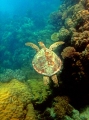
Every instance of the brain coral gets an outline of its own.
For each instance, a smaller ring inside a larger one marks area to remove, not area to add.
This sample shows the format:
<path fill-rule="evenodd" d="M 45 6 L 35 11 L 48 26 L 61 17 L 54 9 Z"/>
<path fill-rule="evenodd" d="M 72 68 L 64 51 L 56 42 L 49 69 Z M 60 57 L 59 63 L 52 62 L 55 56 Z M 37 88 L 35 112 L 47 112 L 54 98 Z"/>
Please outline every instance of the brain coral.
<path fill-rule="evenodd" d="M 35 120 L 35 115 L 33 106 L 30 101 L 31 96 L 28 88 L 26 84 L 22 83 L 15 79 L 13 79 L 13 80 L 7 83 L 0 83 L 0 120 Z"/>

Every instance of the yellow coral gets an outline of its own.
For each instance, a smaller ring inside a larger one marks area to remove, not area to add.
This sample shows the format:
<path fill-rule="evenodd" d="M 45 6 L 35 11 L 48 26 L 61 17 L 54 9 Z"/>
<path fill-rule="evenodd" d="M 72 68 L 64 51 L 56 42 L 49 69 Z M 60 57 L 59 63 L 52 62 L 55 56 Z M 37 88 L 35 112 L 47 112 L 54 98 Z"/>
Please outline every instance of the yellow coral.
<path fill-rule="evenodd" d="M 22 83 L 15 79 L 14 79 L 8 83 L 0 83 L 0 120 L 31 120 L 30 118 L 34 118 L 32 120 L 35 120 L 35 112 L 33 116 L 33 114 L 30 114 L 28 117 L 27 114 L 28 116 L 27 111 L 27 105 L 29 104 L 33 104 L 30 102 L 31 94 L 30 95 L 29 90 L 26 84 Z M 26 119 L 25 116 L 29 118 L 29 119 Z M 30 111 L 34 110 L 32 109 L 34 108 L 30 109 Z"/>
<path fill-rule="evenodd" d="M 54 41 L 58 41 L 59 40 L 59 36 L 57 32 L 54 32 L 51 36 L 51 40 Z"/>
<path fill-rule="evenodd" d="M 43 81 L 38 79 L 38 80 L 33 79 L 31 80 L 26 81 L 28 82 L 28 86 L 30 87 L 32 95 L 31 99 L 33 102 L 34 103 L 36 104 L 34 105 L 39 104 L 40 104 L 46 100 L 49 96 L 50 94 L 51 96 L 52 91 L 51 91 L 49 86 L 48 85 L 46 86 L 45 87 Z"/>

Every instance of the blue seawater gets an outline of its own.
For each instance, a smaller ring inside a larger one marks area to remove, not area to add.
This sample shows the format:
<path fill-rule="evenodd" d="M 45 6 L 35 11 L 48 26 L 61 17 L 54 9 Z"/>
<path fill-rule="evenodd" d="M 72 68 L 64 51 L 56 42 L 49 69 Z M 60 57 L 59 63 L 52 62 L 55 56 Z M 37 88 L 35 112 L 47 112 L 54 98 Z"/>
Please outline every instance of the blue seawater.
<path fill-rule="evenodd" d="M 52 26 L 53 28 L 53 26 L 49 24 L 49 17 L 51 13 L 57 10 L 62 1 L 58 0 L 0 0 L 0 71 L 1 81 L 5 80 L 5 75 L 6 77 L 6 79 L 10 80 L 10 79 L 14 78 L 15 73 L 20 76 L 24 76 L 25 79 L 29 79 L 29 77 L 35 77 L 34 76 L 34 74 L 37 75 L 39 74 L 35 72 L 32 66 L 32 60 L 36 52 L 35 50 L 29 47 L 26 47 L 25 44 L 27 42 L 32 42 L 37 45 L 38 45 L 38 41 L 43 41 L 48 47 L 52 42 L 50 39 L 50 37 L 53 31 Z M 18 73 L 14 71 L 18 71 L 20 73 Z"/>

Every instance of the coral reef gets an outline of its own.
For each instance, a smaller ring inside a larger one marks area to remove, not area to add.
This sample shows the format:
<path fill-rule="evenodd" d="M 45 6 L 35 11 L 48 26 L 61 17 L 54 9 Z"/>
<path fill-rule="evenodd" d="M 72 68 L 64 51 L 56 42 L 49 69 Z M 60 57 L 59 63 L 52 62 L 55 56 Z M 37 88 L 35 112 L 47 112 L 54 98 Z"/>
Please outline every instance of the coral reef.
<path fill-rule="evenodd" d="M 23 71 L 19 69 L 15 70 L 10 69 L 6 69 L 5 71 L 4 69 L 4 72 L 0 74 L 0 82 L 8 82 L 12 80 L 13 79 L 18 79 L 20 81 L 25 81 L 26 80 L 26 76 L 25 76 Z"/>
<path fill-rule="evenodd" d="M 36 116 L 34 110 L 34 108 L 31 102 L 31 95 L 28 88 L 26 84 L 22 83 L 15 79 L 14 79 L 8 83 L 0 83 L 0 112 L 1 110 L 0 115 L 0 119 L 3 120 L 8 120 L 6 119 L 11 120 L 36 120 Z"/>
<path fill-rule="evenodd" d="M 40 113 L 35 111 L 39 110 L 39 111 L 41 110 L 45 108 L 46 108 L 47 104 L 46 106 L 47 99 L 51 96 L 52 92 L 52 91 L 49 86 L 44 86 L 43 81 L 39 80 L 39 79 L 37 80 L 33 79 L 29 80 L 26 82 L 21 82 L 16 79 L 13 79 L 7 83 L 1 83 L 0 81 L 0 111 L 1 111 L 0 115 L 0 119 L 5 120 L 15 120 L 13 119 L 18 120 L 39 120 L 37 119 L 40 114 Z M 44 108 L 40 106 L 43 106 L 45 104 Z M 39 104 L 40 107 L 38 107 Z"/>
<path fill-rule="evenodd" d="M 76 110 L 74 109 L 69 117 L 68 115 L 64 116 L 63 120 L 87 120 L 87 117 L 85 115 L 79 116 L 81 115 L 78 110 Z"/>
<path fill-rule="evenodd" d="M 54 98 L 54 102 L 53 105 L 54 111 L 57 117 L 58 119 L 59 117 L 59 119 L 64 117 L 66 114 L 70 114 L 72 112 L 73 108 L 69 103 L 69 100 L 67 96 L 56 96 L 58 97 Z"/>
<path fill-rule="evenodd" d="M 43 115 L 45 120 L 48 119 L 53 120 L 57 119 L 55 120 L 64 120 L 65 115 L 69 115 L 73 113 L 71 112 L 75 109 L 69 104 L 69 98 L 66 96 L 58 96 L 56 97 L 52 100 L 51 107 L 49 107 L 44 111 Z"/>
<path fill-rule="evenodd" d="M 59 31 L 59 39 L 65 41 L 65 38 L 66 40 L 68 36 L 69 38 L 70 34 L 70 33 L 66 28 L 62 27 Z"/>
<path fill-rule="evenodd" d="M 27 83 L 31 90 L 32 97 L 31 95 L 31 100 L 34 105 L 38 105 L 43 103 L 44 101 L 45 103 L 48 98 L 52 93 L 52 91 L 51 91 L 49 86 L 48 85 L 46 86 L 45 87 L 43 81 L 38 79 L 39 80 L 32 79 L 30 80 L 28 80 Z"/>
<path fill-rule="evenodd" d="M 61 18 L 62 16 L 62 12 L 61 11 L 58 11 L 54 12 L 50 14 L 49 23 L 53 25 L 56 29 L 56 30 L 59 29 L 59 26 L 62 26 Z"/>
<path fill-rule="evenodd" d="M 63 5 L 63 13 L 66 13 L 65 18 L 66 19 L 60 18 L 63 19 L 62 24 L 65 26 L 63 27 L 69 31 L 69 36 L 71 36 L 67 38 L 67 35 L 65 38 L 65 48 L 64 48 L 62 53 L 61 53 L 63 60 L 63 67 L 60 77 L 61 75 L 61 80 L 63 81 L 63 85 L 65 86 L 66 95 L 67 94 L 71 97 L 72 103 L 72 104 L 78 108 L 79 108 L 89 103 L 89 95 L 88 97 L 89 91 L 89 73 L 88 75 L 89 67 L 89 31 L 89 11 L 87 7 L 86 6 L 89 2 L 89 1 L 85 0 L 80 0 L 79 3 L 72 5 L 71 5 L 68 7 Z M 68 9 L 66 11 L 64 8 L 64 7 Z M 60 27 L 60 30 L 57 32 L 58 34 L 61 29 Z M 85 100 L 86 97 L 86 102 Z"/>
<path fill-rule="evenodd" d="M 69 46 L 67 47 L 64 49 L 63 48 L 63 52 L 61 54 L 63 59 L 69 58 L 73 58 L 75 56 L 79 56 L 80 53 L 78 51 L 77 53 L 74 47 Z"/>
<path fill-rule="evenodd" d="M 89 111 L 89 105 L 87 106 L 85 106 L 84 109 L 83 108 L 80 112 L 81 119 L 82 118 L 85 116 L 87 120 L 89 119 L 89 113 L 88 115 Z"/>
<path fill-rule="evenodd" d="M 67 29 L 75 27 L 74 26 L 74 24 L 71 18 L 66 18 L 65 21 L 65 25 Z"/>
<path fill-rule="evenodd" d="M 64 0 L 64 4 L 63 4 L 60 6 L 58 11 L 56 11 L 55 15 L 57 18 L 58 13 L 62 12 L 62 14 L 60 18 L 60 21 L 55 20 L 54 18 L 50 18 L 51 20 L 49 21 L 54 20 L 56 24 L 57 23 L 56 25 L 54 23 L 53 25 L 55 28 L 57 24 L 57 26 L 58 26 L 60 27 L 55 29 L 58 30 L 59 28 L 59 36 L 56 34 L 54 34 L 58 36 L 55 38 L 59 38 L 60 41 L 60 39 L 64 40 L 67 39 L 67 36 L 71 36 L 71 33 L 72 35 L 75 30 L 76 32 L 75 25 L 77 28 L 77 23 L 78 25 L 81 24 L 83 22 L 82 18 L 82 16 L 84 20 L 86 15 L 84 11 L 88 12 L 87 11 L 86 9 L 85 11 L 85 2 L 83 1 L 79 1 L 80 2 L 76 4 L 73 3 L 79 2 L 78 1 L 74 2 L 71 4 L 67 2 L 67 3 L 66 5 Z M 69 5 L 69 6 L 67 5 L 68 3 Z M 59 23 L 59 26 L 58 24 Z"/>
<path fill-rule="evenodd" d="M 51 36 L 51 40 L 56 41 L 63 40 L 64 41 L 70 36 L 70 32 L 66 29 L 64 27 L 60 29 L 59 32 L 54 32 Z"/>
<path fill-rule="evenodd" d="M 53 21 L 54 24 L 53 25 L 55 29 L 53 29 L 54 31 L 52 35 L 51 36 L 51 40 L 53 41 L 57 41 L 64 40 L 65 42 L 65 48 L 64 48 L 62 53 L 61 53 L 63 60 L 63 68 L 59 79 L 61 79 L 63 83 L 65 90 L 65 94 L 66 94 L 71 97 L 70 98 L 72 102 L 71 104 L 79 110 L 79 109 L 83 107 L 87 104 L 89 104 L 89 73 L 88 75 L 89 67 L 89 0 L 75 0 L 77 1 L 69 0 L 70 1 L 64 0 L 62 5 L 60 6 L 58 11 L 54 12 L 54 14 L 56 17 L 57 18 L 58 13 L 62 13 L 59 19 L 59 21 L 51 16 L 50 21 Z M 84 115 L 80 117 L 80 115 L 79 113 L 75 111 L 73 116 L 65 116 L 66 118 L 62 120 L 75 120 L 73 119 L 79 120 L 88 119 L 87 114 L 85 118 Z M 60 22 L 58 23 L 56 24 L 56 22 Z"/>

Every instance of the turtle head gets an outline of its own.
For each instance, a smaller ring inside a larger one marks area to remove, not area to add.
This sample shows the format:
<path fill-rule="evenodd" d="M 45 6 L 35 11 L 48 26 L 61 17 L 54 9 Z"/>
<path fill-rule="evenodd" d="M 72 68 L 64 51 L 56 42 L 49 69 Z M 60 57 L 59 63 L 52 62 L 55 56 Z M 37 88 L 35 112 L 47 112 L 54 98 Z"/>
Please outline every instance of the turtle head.
<path fill-rule="evenodd" d="M 39 41 L 38 43 L 41 48 L 46 48 L 43 42 Z"/>

